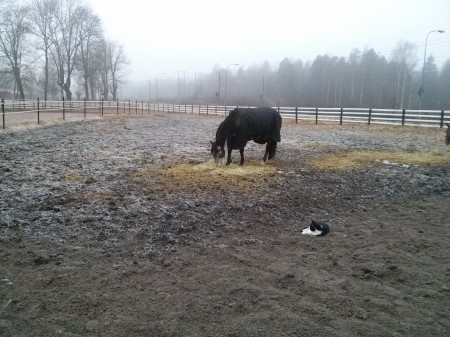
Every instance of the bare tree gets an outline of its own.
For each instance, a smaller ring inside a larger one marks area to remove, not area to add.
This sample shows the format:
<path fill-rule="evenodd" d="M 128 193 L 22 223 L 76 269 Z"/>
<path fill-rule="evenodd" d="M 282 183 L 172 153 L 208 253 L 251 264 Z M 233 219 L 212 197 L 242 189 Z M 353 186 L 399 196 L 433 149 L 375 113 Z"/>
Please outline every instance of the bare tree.
<path fill-rule="evenodd" d="M 109 85 L 110 67 L 108 63 L 108 42 L 103 39 L 96 46 L 94 58 L 95 62 L 94 66 L 96 70 L 97 74 L 97 81 L 101 97 L 106 100 L 108 99 L 109 89 Z"/>
<path fill-rule="evenodd" d="M 95 62 L 94 66 L 96 71 L 98 86 L 100 90 L 100 95 L 107 100 L 110 92 L 113 96 L 112 99 L 116 101 L 119 85 L 125 81 L 127 74 L 127 68 L 128 62 L 122 46 L 116 44 L 115 42 L 107 40 L 103 40 L 96 45 L 95 56 L 94 58 Z"/>
<path fill-rule="evenodd" d="M 80 47 L 80 71 L 83 78 L 83 84 L 85 97 L 88 101 L 90 98 L 94 99 L 94 85 L 95 81 L 94 79 L 96 70 L 95 69 L 92 56 L 96 45 L 101 38 L 101 20 L 96 16 L 89 12 L 87 15 L 86 19 L 82 24 L 80 32 L 80 38 L 81 42 Z"/>
<path fill-rule="evenodd" d="M 404 41 L 400 41 L 393 55 L 393 61 L 395 62 L 396 70 L 396 106 L 401 108 L 405 107 L 407 101 L 409 101 L 407 95 L 411 94 L 405 90 L 410 86 L 411 80 L 413 76 L 413 71 L 417 61 L 416 54 L 416 48 L 414 44 Z"/>
<path fill-rule="evenodd" d="M 0 24 L 0 53 L 8 67 L 14 80 L 20 99 L 25 99 L 24 88 L 22 73 L 27 64 L 26 59 L 27 54 L 26 45 L 27 34 L 30 32 L 30 28 L 26 20 L 29 9 L 25 6 L 20 7 L 15 7 L 6 10 L 3 14 Z"/>
<path fill-rule="evenodd" d="M 37 49 L 41 49 L 44 55 L 44 100 L 47 100 L 48 96 L 49 78 L 49 72 L 50 48 L 52 44 L 51 35 L 51 28 L 54 23 L 57 5 L 57 0 L 33 0 L 31 4 L 30 17 L 32 24 L 32 33 L 39 38 L 42 43 L 37 43 Z"/>
<path fill-rule="evenodd" d="M 13 0 L 0 0 L 0 9 L 3 10 L 7 8 L 12 8 L 13 6 L 13 2 L 14 4 Z"/>
<path fill-rule="evenodd" d="M 126 56 L 122 45 L 118 45 L 114 42 L 107 42 L 107 50 L 108 64 L 110 68 L 111 78 L 110 90 L 113 97 L 112 98 L 113 100 L 117 100 L 118 89 L 120 84 L 124 82 L 128 73 L 127 70 L 127 66 L 129 63 Z"/>
<path fill-rule="evenodd" d="M 71 88 L 73 71 L 74 72 L 78 54 L 82 40 L 81 39 L 82 24 L 86 21 L 89 11 L 86 7 L 81 6 L 79 0 L 63 0 L 58 2 L 55 18 L 55 22 L 51 27 L 51 39 L 52 45 L 51 50 L 51 54 L 56 66 L 58 73 L 58 84 L 68 100 L 72 100 L 72 93 Z"/>

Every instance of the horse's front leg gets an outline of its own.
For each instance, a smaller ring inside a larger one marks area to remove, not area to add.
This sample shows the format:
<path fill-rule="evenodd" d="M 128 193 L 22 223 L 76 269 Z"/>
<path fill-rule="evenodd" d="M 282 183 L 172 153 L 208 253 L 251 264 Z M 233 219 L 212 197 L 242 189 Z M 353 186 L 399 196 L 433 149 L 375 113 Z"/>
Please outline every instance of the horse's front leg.
<path fill-rule="evenodd" d="M 244 162 L 244 149 L 240 149 L 239 152 L 240 150 L 240 162 L 239 166 L 243 166 Z"/>
<path fill-rule="evenodd" d="M 231 159 L 232 147 L 230 147 L 232 146 L 228 147 L 228 151 L 226 164 L 227 166 L 231 163 Z"/>

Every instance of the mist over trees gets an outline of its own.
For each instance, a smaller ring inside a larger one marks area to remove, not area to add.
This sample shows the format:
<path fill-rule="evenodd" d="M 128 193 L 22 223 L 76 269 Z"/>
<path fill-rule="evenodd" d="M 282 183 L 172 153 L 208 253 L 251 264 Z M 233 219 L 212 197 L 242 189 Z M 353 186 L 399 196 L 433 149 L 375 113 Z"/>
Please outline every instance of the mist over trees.
<path fill-rule="evenodd" d="M 0 94 L 6 98 L 33 99 L 38 97 L 42 99 L 95 100 L 102 98 L 106 100 L 132 100 L 157 101 L 178 104 L 195 104 L 257 106 L 292 106 L 401 108 L 410 109 L 450 109 L 450 58 L 439 69 L 432 54 L 423 62 L 417 52 L 417 47 L 410 42 L 400 41 L 386 57 L 369 48 L 363 51 L 354 49 L 346 56 L 318 55 L 313 61 L 285 58 L 276 64 L 264 63 L 243 68 L 231 64 L 225 67 L 216 66 L 208 73 L 189 73 L 185 71 L 174 70 L 172 76 L 166 74 L 130 88 L 125 87 L 129 73 L 127 56 L 123 47 L 116 42 L 105 38 L 100 18 L 80 0 L 30 0 L 23 4 L 10 0 L 0 0 Z M 419 95 L 422 87 L 424 95 Z"/>
<path fill-rule="evenodd" d="M 417 54 L 416 45 L 402 40 L 394 49 L 389 59 L 376 53 L 372 48 L 362 51 L 355 49 L 351 51 L 348 57 L 341 57 L 325 55 L 319 55 L 311 62 L 286 58 L 274 67 L 267 62 L 261 65 L 235 71 L 217 66 L 208 74 L 196 74 L 196 82 L 186 81 L 185 89 L 186 94 L 181 100 L 173 94 L 177 85 L 173 79 L 159 80 L 158 98 L 172 103 L 233 105 L 250 106 L 294 106 L 345 107 L 354 108 L 361 107 L 419 109 L 419 90 L 423 84 L 422 109 L 450 109 L 450 58 L 439 71 L 432 54 L 428 57 L 425 64 L 424 83 L 422 81 L 422 62 Z M 227 83 L 227 97 L 224 97 L 225 78 Z"/>
<path fill-rule="evenodd" d="M 104 37 L 100 18 L 79 0 L 33 0 L 22 6 L 12 1 L 0 0 L 0 87 L 4 93 L 13 92 L 13 97 L 21 99 L 40 97 L 44 99 L 59 99 L 63 97 L 68 100 L 85 98 L 90 101 L 102 97 L 106 99 L 116 99 L 119 86 L 124 85 L 128 71 L 128 61 L 122 46 Z"/>

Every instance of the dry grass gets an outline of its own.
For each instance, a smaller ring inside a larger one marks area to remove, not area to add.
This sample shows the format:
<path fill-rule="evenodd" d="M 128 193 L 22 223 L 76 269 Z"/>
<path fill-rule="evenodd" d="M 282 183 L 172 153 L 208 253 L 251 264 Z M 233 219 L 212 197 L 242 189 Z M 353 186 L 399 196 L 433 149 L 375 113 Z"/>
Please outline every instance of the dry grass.
<path fill-rule="evenodd" d="M 185 164 L 142 171 L 135 175 L 137 179 L 147 182 L 148 186 L 153 183 L 157 182 L 160 187 L 166 190 L 193 190 L 208 187 L 214 187 L 218 188 L 225 187 L 233 189 L 246 190 L 250 189 L 255 183 L 262 180 L 267 177 L 278 175 L 277 167 L 270 164 L 264 164 L 260 162 L 246 162 L 244 166 L 233 165 L 216 167 L 211 159 L 210 161 L 198 164 Z"/>
<path fill-rule="evenodd" d="M 88 177 L 83 175 L 79 175 L 78 173 L 71 171 L 67 173 L 66 172 L 65 176 L 64 176 L 67 181 L 74 182 L 85 182 L 88 178 Z"/>
<path fill-rule="evenodd" d="M 343 153 L 324 156 L 314 159 L 309 164 L 311 167 L 322 170 L 342 170 L 372 166 L 384 161 L 388 161 L 389 163 L 409 165 L 432 166 L 450 167 L 450 153 L 438 150 L 434 150 L 429 152 L 402 152 L 380 151 L 352 151 Z"/>

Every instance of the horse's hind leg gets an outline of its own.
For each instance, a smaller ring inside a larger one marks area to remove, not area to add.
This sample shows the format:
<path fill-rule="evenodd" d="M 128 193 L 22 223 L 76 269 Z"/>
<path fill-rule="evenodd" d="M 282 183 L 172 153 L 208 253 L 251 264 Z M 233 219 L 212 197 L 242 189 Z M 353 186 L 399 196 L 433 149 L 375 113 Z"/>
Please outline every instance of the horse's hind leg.
<path fill-rule="evenodd" d="M 275 158 L 277 147 L 277 142 L 274 140 L 272 140 L 272 144 L 270 149 L 269 150 L 269 157 L 268 159 L 270 160 Z"/>
<path fill-rule="evenodd" d="M 265 153 L 263 159 L 263 160 L 265 163 L 269 154 L 268 145 L 266 145 L 266 148 Z"/>
<path fill-rule="evenodd" d="M 276 150 L 277 146 L 277 142 L 275 140 L 271 139 L 269 139 L 267 143 L 266 148 L 265 154 L 263 160 L 265 163 L 268 158 L 270 160 L 275 158 Z"/>
<path fill-rule="evenodd" d="M 244 149 L 240 149 L 239 152 L 240 150 L 240 164 L 238 165 L 243 166 L 244 162 Z"/>

